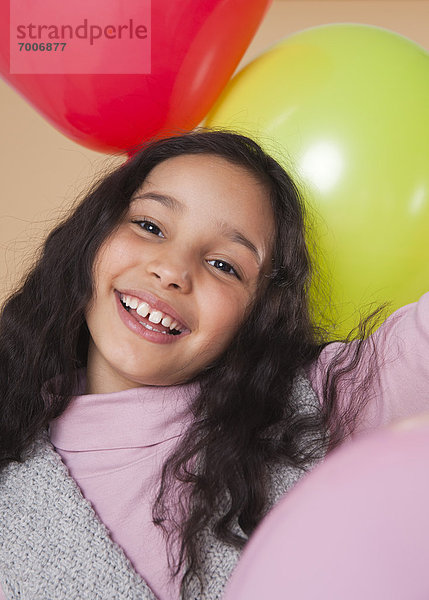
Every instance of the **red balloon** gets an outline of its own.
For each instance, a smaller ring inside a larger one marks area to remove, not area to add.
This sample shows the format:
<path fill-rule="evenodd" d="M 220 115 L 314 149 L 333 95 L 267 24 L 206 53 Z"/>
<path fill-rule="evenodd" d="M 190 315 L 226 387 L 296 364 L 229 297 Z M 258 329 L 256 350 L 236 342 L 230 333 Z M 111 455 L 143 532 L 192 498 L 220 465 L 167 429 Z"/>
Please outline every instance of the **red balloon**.
<path fill-rule="evenodd" d="M 97 151 L 113 152 L 132 149 L 146 139 L 184 129 L 191 129 L 201 122 L 231 76 L 255 33 L 272 0 L 157 0 L 152 2 L 151 13 L 152 55 L 150 74 L 11 74 L 9 66 L 9 0 L 0 0 L 0 73 L 18 91 L 49 121 L 58 129 L 73 140 Z M 91 19 L 101 13 L 107 0 L 92 0 L 88 3 L 87 18 Z M 123 14 L 120 0 L 116 0 L 119 22 Z M 58 2 L 56 12 L 61 13 L 66 3 Z"/>

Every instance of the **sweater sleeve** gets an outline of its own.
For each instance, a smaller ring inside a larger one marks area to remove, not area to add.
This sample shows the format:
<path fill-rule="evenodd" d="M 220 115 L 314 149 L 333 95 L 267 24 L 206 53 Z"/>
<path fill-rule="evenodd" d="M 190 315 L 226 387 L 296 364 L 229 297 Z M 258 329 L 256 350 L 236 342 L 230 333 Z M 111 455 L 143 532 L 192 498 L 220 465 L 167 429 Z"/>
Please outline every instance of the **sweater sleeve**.
<path fill-rule="evenodd" d="M 347 408 L 355 390 L 369 369 L 376 365 L 376 372 L 367 391 L 368 401 L 360 416 L 355 433 L 383 426 L 394 421 L 424 412 L 429 410 L 429 291 L 417 302 L 403 307 L 392 314 L 368 339 L 364 344 L 362 358 L 357 368 L 340 381 L 338 401 L 342 410 Z M 324 348 L 317 361 L 313 364 L 308 373 L 311 383 L 321 402 L 323 402 L 323 385 L 328 369 L 345 345 L 335 341 Z"/>
<path fill-rule="evenodd" d="M 0 600 L 7 600 L 2 588 L 0 584 Z"/>

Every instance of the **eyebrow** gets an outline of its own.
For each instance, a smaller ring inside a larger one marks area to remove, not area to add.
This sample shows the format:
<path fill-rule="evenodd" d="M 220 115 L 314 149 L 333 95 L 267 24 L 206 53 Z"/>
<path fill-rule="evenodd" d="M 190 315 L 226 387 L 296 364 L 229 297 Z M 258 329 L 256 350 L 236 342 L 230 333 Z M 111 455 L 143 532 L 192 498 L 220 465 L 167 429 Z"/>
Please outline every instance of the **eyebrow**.
<path fill-rule="evenodd" d="M 234 228 L 231 228 L 229 224 L 224 222 L 217 223 L 223 235 L 233 242 L 240 244 L 250 250 L 254 256 L 259 266 L 262 264 L 262 258 L 259 251 L 255 245 L 244 235 L 238 230 Z"/>
<path fill-rule="evenodd" d="M 175 198 L 171 196 L 154 192 L 147 192 L 133 197 L 132 201 L 147 199 L 156 201 L 175 212 L 183 212 L 183 205 Z"/>
<path fill-rule="evenodd" d="M 247 248 L 254 256 L 259 267 L 262 263 L 262 258 L 260 253 L 256 246 L 243 234 L 238 230 L 231 227 L 226 221 L 221 221 L 215 224 L 221 231 L 222 235 L 234 243 L 237 243 Z M 149 200 L 153 200 L 174 211 L 174 212 L 183 213 L 184 208 L 180 201 L 172 196 L 155 192 L 147 192 L 133 197 L 132 201 L 148 199 Z"/>

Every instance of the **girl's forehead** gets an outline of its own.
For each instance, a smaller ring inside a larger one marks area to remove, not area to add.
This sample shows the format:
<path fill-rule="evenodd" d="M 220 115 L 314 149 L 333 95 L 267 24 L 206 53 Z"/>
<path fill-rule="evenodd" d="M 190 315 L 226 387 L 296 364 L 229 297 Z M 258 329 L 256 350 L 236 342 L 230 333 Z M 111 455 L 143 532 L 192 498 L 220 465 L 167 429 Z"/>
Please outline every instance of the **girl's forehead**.
<path fill-rule="evenodd" d="M 257 175 L 247 168 L 218 155 L 212 154 L 183 154 L 183 155 L 172 157 L 157 164 L 147 176 L 145 182 L 164 177 L 180 176 L 184 177 L 192 175 L 197 176 L 200 174 L 202 178 L 212 175 L 214 179 L 223 180 L 228 179 L 232 180 L 240 178 L 243 181 L 247 180 L 253 184 L 262 184 Z"/>
<path fill-rule="evenodd" d="M 237 215 L 244 210 L 253 213 L 271 213 L 270 195 L 266 184 L 248 169 L 218 156 L 202 154 L 204 155 L 183 155 L 167 159 L 156 166 L 148 174 L 143 184 L 134 195 L 134 199 L 149 197 L 153 194 L 159 197 L 163 196 L 170 201 L 166 204 L 178 211 L 189 209 L 210 209 L 227 211 L 231 215 L 235 213 Z"/>
<path fill-rule="evenodd" d="M 253 173 L 249 169 L 218 156 L 205 154 L 201 155 L 183 155 L 167 159 L 157 165 L 150 171 L 141 187 L 136 193 L 135 197 L 149 190 L 163 191 L 175 195 L 176 199 L 185 204 L 196 196 L 200 202 L 209 203 L 230 203 L 238 204 L 245 198 L 258 204 L 261 209 L 264 205 L 270 208 L 269 193 L 268 187 Z"/>

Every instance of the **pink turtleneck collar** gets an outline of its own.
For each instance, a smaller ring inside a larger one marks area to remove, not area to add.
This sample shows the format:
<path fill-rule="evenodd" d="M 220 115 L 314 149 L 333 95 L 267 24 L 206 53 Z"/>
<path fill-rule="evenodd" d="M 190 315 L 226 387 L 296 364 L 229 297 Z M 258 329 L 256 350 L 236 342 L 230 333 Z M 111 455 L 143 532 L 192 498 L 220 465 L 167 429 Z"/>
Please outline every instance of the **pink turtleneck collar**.
<path fill-rule="evenodd" d="M 177 600 L 180 595 L 180 578 L 170 579 L 165 540 L 160 529 L 153 524 L 152 509 L 155 496 L 159 486 L 163 464 L 175 447 L 192 420 L 190 402 L 197 392 L 197 383 L 178 386 L 164 387 L 142 387 L 109 394 L 78 395 L 74 397 L 65 412 L 50 425 L 50 439 L 86 499 L 90 501 L 98 516 L 108 529 L 113 540 L 120 545 L 139 574 L 144 578 L 159 600 Z M 80 379 L 79 392 L 86 390 L 84 373 Z M 170 496 L 174 507 L 174 490 Z"/>
<path fill-rule="evenodd" d="M 181 435 L 191 419 L 189 405 L 197 390 L 197 384 L 186 384 L 184 385 L 160 387 L 146 386 L 108 394 L 82 394 L 75 396 L 66 411 L 50 425 L 50 437 L 54 447 L 71 451 L 88 451 L 97 450 L 147 447 Z M 85 389 L 85 378 L 83 374 L 80 378 L 79 392 Z"/>

